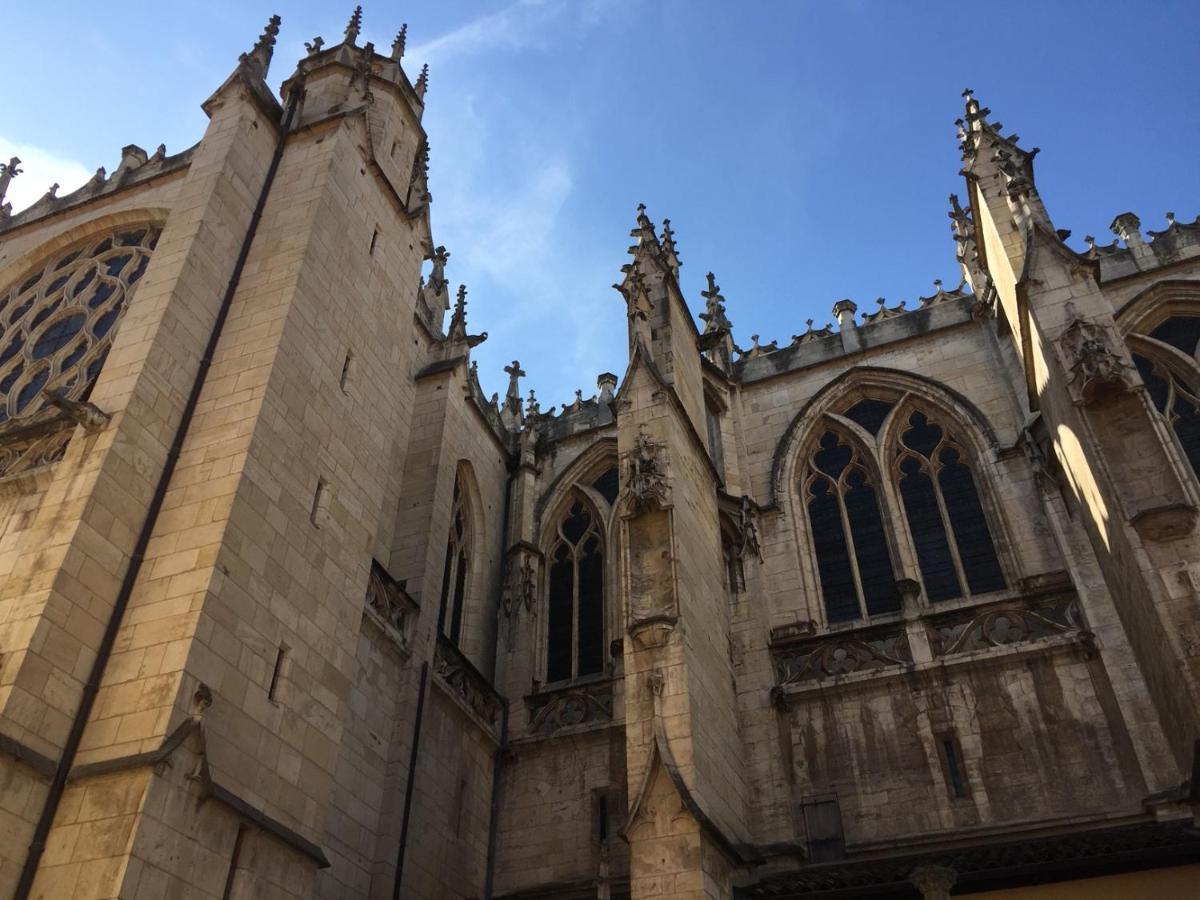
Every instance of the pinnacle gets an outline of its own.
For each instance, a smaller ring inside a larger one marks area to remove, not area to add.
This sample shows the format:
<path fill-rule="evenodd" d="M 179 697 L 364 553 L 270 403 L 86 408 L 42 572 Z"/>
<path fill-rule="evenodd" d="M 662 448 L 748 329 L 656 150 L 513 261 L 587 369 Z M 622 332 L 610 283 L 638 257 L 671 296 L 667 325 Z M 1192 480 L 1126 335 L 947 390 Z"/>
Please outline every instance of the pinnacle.
<path fill-rule="evenodd" d="M 249 53 L 242 54 L 239 58 L 239 66 L 250 68 L 259 78 L 265 78 L 272 56 L 275 43 L 280 29 L 281 19 L 280 15 L 272 15 L 260 36 Z"/>
<path fill-rule="evenodd" d="M 403 57 L 406 45 L 407 23 L 403 23 L 392 44 L 391 53 L 392 59 L 398 61 Z"/>
<path fill-rule="evenodd" d="M 344 34 L 344 42 L 353 45 L 356 41 L 361 31 L 363 6 L 359 5 L 354 10 L 346 27 Z"/>
<path fill-rule="evenodd" d="M 418 96 L 423 99 L 428 87 L 429 66 L 427 62 L 422 67 L 420 74 L 414 88 Z"/>

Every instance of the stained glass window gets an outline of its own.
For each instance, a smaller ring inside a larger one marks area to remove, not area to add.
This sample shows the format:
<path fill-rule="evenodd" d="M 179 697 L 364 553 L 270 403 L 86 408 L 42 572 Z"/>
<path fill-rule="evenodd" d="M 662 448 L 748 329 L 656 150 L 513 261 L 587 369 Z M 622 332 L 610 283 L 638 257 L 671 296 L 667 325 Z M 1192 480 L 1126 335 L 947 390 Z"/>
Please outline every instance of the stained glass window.
<path fill-rule="evenodd" d="M 161 230 L 148 226 L 100 234 L 84 245 L 65 253 L 40 271 L 25 278 L 0 297 L 0 423 L 33 414 L 43 407 L 45 390 L 60 391 L 73 400 L 87 397 L 110 349 L 117 325 L 134 287 L 145 271 Z"/>

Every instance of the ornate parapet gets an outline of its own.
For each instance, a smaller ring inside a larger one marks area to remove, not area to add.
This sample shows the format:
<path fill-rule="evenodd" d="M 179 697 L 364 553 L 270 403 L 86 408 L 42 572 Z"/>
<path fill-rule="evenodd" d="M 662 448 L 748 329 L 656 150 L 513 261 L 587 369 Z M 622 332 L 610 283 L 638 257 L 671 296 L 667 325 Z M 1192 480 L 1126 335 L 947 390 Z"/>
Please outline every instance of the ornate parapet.
<path fill-rule="evenodd" d="M 613 682 L 608 680 L 589 684 L 577 685 L 548 690 L 525 697 L 525 702 L 529 715 L 529 734 L 545 736 L 582 726 L 611 722 L 613 717 Z"/>
<path fill-rule="evenodd" d="M 420 607 L 399 582 L 395 581 L 377 561 L 372 561 L 365 601 L 365 614 L 381 628 L 385 634 L 393 640 L 405 655 L 411 654 L 411 637 Z"/>
<path fill-rule="evenodd" d="M 1021 644 L 1057 636 L 1085 636 L 1090 634 L 1081 622 L 1077 599 L 1074 594 L 1058 594 L 1029 600 L 1017 600 L 981 607 L 971 607 L 932 617 L 926 623 L 931 648 L 935 659 L 992 648 Z"/>
<path fill-rule="evenodd" d="M 771 654 L 779 686 L 837 679 L 857 672 L 872 671 L 911 665 L 913 660 L 904 624 L 900 622 L 889 625 L 872 627 L 850 633 L 797 640 L 784 639 L 772 645 Z"/>
<path fill-rule="evenodd" d="M 433 662 L 435 681 L 497 742 L 500 738 L 501 715 L 505 703 L 486 677 L 482 675 L 458 648 L 443 636 L 439 635 Z"/>

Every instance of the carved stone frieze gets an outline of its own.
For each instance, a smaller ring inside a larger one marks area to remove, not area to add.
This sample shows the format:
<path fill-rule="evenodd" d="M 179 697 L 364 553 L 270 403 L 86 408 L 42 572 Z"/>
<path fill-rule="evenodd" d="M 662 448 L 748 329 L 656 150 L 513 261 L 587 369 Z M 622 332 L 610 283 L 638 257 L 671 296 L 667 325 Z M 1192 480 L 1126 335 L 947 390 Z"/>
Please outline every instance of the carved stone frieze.
<path fill-rule="evenodd" d="M 487 727 L 496 735 L 503 702 L 487 680 L 453 644 L 440 635 L 434 655 L 433 668 L 434 674 L 438 681 Z"/>
<path fill-rule="evenodd" d="M 611 682 L 605 682 L 531 695 L 525 698 L 530 717 L 529 732 L 539 734 L 549 734 L 565 729 L 597 722 L 611 722 L 613 715 L 613 690 Z"/>
<path fill-rule="evenodd" d="M 411 653 L 411 635 L 419 608 L 417 604 L 397 582 L 376 562 L 372 561 L 366 596 L 366 608 L 374 619 L 396 642 L 405 653 Z"/>
<path fill-rule="evenodd" d="M 1127 392 L 1134 384 L 1130 365 L 1116 349 L 1117 344 L 1108 327 L 1088 320 L 1076 314 L 1072 305 L 1067 306 L 1071 321 L 1059 340 L 1060 351 L 1070 375 L 1069 385 L 1075 405 L 1089 405 L 1106 396 Z"/>
<path fill-rule="evenodd" d="M 912 656 L 903 623 L 891 627 L 874 629 L 870 631 L 783 644 L 772 648 L 772 656 L 779 686 L 836 678 L 857 672 L 878 670 L 912 663 Z"/>
<path fill-rule="evenodd" d="M 1077 599 L 1072 595 L 1057 595 L 1030 601 L 1016 601 L 988 607 L 963 609 L 933 619 L 927 624 L 931 649 L 936 658 L 994 647 L 1019 644 L 1059 635 L 1082 634 L 1087 632 L 1080 620 Z"/>
<path fill-rule="evenodd" d="M 12 421 L 0 428 L 0 478 L 15 477 L 49 465 L 62 459 L 74 431 L 75 422 L 63 414 L 48 415 L 42 412 L 33 422 Z"/>

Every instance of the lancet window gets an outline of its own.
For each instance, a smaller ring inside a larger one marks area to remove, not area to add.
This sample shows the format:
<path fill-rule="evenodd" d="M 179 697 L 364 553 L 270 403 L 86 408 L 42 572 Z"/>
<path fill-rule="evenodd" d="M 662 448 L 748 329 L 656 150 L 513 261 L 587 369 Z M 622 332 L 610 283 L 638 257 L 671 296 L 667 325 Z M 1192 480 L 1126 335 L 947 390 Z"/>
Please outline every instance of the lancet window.
<path fill-rule="evenodd" d="M 1197 353 L 1200 343 L 1200 316 L 1171 316 L 1146 334 L 1139 336 L 1134 348 L 1133 360 L 1140 373 L 1151 401 L 1170 426 L 1181 449 L 1194 471 L 1200 476 L 1200 366 Z"/>
<path fill-rule="evenodd" d="M 465 609 L 465 600 L 470 570 L 470 530 L 463 488 L 460 479 L 456 478 L 453 495 L 450 527 L 448 533 L 441 592 L 439 629 L 457 647 L 461 642 Z"/>
<path fill-rule="evenodd" d="M 0 296 L 0 423 L 35 413 L 45 404 L 44 391 L 58 390 L 71 399 L 86 398 L 107 357 L 117 325 L 134 287 L 146 270 L 161 229 L 149 226 L 105 233 L 65 253 Z"/>
<path fill-rule="evenodd" d="M 551 683 L 601 673 L 604 668 L 604 562 L 601 524 L 592 510 L 577 498 L 560 519 L 548 557 L 548 599 L 546 665 L 546 680 Z"/>
<path fill-rule="evenodd" d="M 835 624 L 898 611 L 901 604 L 896 554 L 916 561 L 926 601 L 935 602 L 1004 590 L 1005 579 L 967 445 L 960 441 L 938 416 L 910 404 L 867 397 L 827 418 L 804 460 L 800 488 L 806 511 L 826 621 Z M 902 514 L 908 530 L 889 524 Z M 905 533 L 912 541 L 905 547 Z"/>
<path fill-rule="evenodd" d="M 832 623 L 898 610 L 900 601 L 874 479 L 861 450 L 834 430 L 826 430 L 809 457 L 803 492 L 810 522 L 827 620 Z"/>
<path fill-rule="evenodd" d="M 894 451 L 894 469 L 916 553 L 926 597 L 932 602 L 1002 590 L 1005 582 L 983 506 L 963 446 L 939 424 L 932 422 L 924 412 L 914 410 L 908 418 Z"/>

